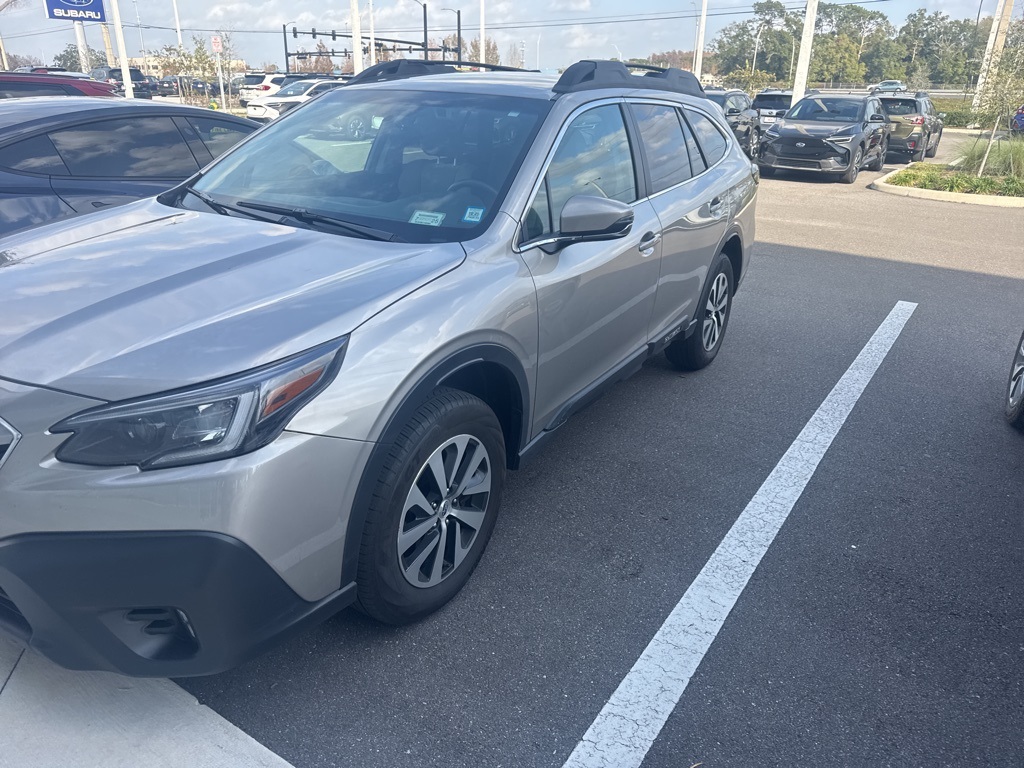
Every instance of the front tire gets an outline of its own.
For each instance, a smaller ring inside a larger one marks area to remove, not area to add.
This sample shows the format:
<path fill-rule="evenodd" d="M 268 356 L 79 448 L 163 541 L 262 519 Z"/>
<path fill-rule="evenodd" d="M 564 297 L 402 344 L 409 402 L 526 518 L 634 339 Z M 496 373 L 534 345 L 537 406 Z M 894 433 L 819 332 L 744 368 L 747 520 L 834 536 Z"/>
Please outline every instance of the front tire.
<path fill-rule="evenodd" d="M 1009 424 L 1024 432 L 1024 336 L 1023 334 L 1017 346 L 1011 369 L 1007 390 L 1005 415 Z"/>
<path fill-rule="evenodd" d="M 505 449 L 501 427 L 493 411 L 480 399 L 459 390 L 439 389 L 416 412 L 392 445 L 377 482 L 363 533 L 357 576 L 357 606 L 366 614 L 385 623 L 398 625 L 418 620 L 448 603 L 469 579 L 488 542 L 500 507 L 505 471 Z"/>
<path fill-rule="evenodd" d="M 869 170 L 876 172 L 883 170 L 884 165 L 888 150 L 888 140 L 880 147 L 880 151 L 878 156 L 868 167 Z"/>
<path fill-rule="evenodd" d="M 855 153 L 853 161 L 847 171 L 840 176 L 840 180 L 846 184 L 852 184 L 856 182 L 863 162 L 864 150 L 862 146 L 858 146 Z"/>
<path fill-rule="evenodd" d="M 721 348 L 731 312 L 734 277 L 731 261 L 721 252 L 713 263 L 701 300 L 697 329 L 687 337 L 675 340 L 665 350 L 666 357 L 673 366 L 680 370 L 693 371 L 701 369 L 711 364 Z"/>

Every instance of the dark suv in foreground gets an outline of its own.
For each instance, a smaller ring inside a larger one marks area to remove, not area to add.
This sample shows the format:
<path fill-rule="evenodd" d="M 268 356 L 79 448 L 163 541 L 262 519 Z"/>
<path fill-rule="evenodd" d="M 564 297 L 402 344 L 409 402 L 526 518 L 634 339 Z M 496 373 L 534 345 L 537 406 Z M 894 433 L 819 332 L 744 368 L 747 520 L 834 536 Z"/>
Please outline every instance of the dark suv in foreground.
<path fill-rule="evenodd" d="M 853 183 L 862 168 L 878 171 L 883 167 L 889 143 L 890 123 L 877 96 L 869 95 L 834 95 L 816 94 L 802 99 L 788 111 L 783 119 L 773 125 L 765 132 L 758 159 L 762 175 L 770 176 L 778 169 L 806 171 L 829 174 L 846 183 Z"/>
<path fill-rule="evenodd" d="M 441 607 L 459 591 L 479 561 L 496 522 L 507 472 L 537 453 L 573 414 L 661 351 L 679 369 L 701 369 L 718 356 L 754 239 L 757 173 L 692 74 L 647 68 L 632 76 L 621 62 L 579 61 L 558 77 L 526 72 L 461 73 L 442 63 L 378 64 L 388 77 L 334 89 L 258 131 L 186 182 L 155 198 L 6 238 L 0 267 L 0 624 L 64 666 L 163 676 L 215 673 L 258 653 L 282 632 L 357 603 L 367 614 L 389 623 L 411 622 Z M 360 142 L 325 133 L 357 110 L 380 127 Z"/>
<path fill-rule="evenodd" d="M 906 154 L 914 161 L 920 161 L 927 157 L 935 157 L 943 133 L 945 113 L 938 113 L 926 92 L 919 92 L 912 96 L 906 94 L 894 95 L 878 95 L 891 124 L 889 152 Z"/>

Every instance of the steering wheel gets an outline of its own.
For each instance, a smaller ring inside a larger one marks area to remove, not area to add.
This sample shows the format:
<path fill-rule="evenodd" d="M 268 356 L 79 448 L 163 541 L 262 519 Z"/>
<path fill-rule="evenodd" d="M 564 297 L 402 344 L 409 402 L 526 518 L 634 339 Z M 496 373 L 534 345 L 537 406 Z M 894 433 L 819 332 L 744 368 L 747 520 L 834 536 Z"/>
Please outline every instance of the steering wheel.
<path fill-rule="evenodd" d="M 485 182 L 473 179 L 464 179 L 453 183 L 447 188 L 447 192 L 451 193 L 459 189 L 464 188 L 486 193 L 490 195 L 492 200 L 498 197 L 498 191 Z"/>

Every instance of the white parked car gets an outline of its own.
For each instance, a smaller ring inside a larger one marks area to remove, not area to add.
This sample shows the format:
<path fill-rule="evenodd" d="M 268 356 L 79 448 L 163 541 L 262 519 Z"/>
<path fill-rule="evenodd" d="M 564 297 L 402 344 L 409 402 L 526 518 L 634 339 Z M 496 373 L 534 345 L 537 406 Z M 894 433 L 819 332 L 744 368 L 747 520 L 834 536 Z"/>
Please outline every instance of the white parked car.
<path fill-rule="evenodd" d="M 239 84 L 239 97 L 241 106 L 245 107 L 250 100 L 271 95 L 277 92 L 285 82 L 286 73 L 249 73 L 244 75 L 243 81 Z"/>
<path fill-rule="evenodd" d="M 338 80 L 313 79 L 298 81 L 284 87 L 272 95 L 253 99 L 246 104 L 247 118 L 262 122 L 269 122 L 289 110 L 331 89 L 344 85 L 344 81 Z"/>

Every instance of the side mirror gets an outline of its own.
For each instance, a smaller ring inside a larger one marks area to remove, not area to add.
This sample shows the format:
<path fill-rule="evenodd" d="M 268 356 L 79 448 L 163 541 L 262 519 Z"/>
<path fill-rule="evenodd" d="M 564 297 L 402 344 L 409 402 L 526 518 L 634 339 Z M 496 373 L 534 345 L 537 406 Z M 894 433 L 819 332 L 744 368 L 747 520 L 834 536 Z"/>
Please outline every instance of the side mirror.
<path fill-rule="evenodd" d="M 740 109 L 733 107 L 731 107 L 726 110 L 725 114 L 728 116 L 735 116 L 741 113 Z"/>
<path fill-rule="evenodd" d="M 775 113 L 775 118 L 780 119 L 786 116 L 787 112 L 787 110 L 780 110 Z"/>
<path fill-rule="evenodd" d="M 889 122 L 885 115 L 875 113 L 871 115 L 868 122 L 875 123 L 882 123 Z"/>
<path fill-rule="evenodd" d="M 945 119 L 946 117 L 946 113 L 943 112 L 939 112 L 937 116 L 941 119 Z"/>
<path fill-rule="evenodd" d="M 634 213 L 630 205 L 612 199 L 587 195 L 577 195 L 570 198 L 563 207 L 560 218 L 560 239 L 566 242 L 595 241 L 615 239 L 623 237 L 631 231 L 634 219 Z"/>

